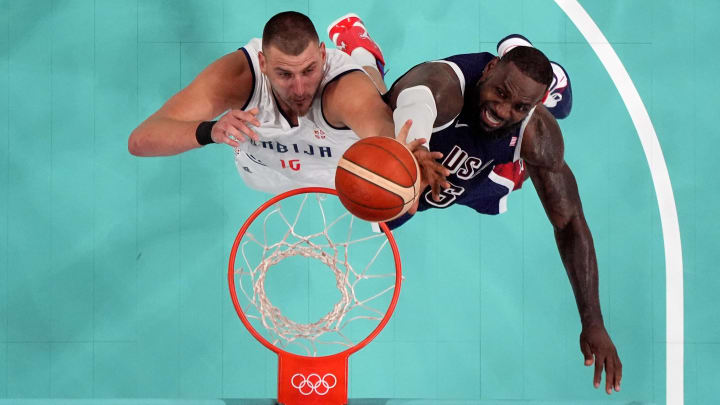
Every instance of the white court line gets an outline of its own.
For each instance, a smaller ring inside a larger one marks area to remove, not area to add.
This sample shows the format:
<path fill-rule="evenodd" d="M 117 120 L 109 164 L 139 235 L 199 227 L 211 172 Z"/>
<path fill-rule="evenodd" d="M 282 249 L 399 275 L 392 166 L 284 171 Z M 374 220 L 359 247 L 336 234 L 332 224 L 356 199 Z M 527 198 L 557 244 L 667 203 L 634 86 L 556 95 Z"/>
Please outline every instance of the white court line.
<path fill-rule="evenodd" d="M 576 0 L 554 0 L 584 36 L 606 69 L 617 88 L 631 117 L 639 137 L 648 162 L 658 202 L 663 234 L 666 274 L 666 404 L 682 405 L 684 401 L 684 313 L 682 252 L 679 226 L 676 206 L 668 171 L 658 139 L 647 111 L 629 75 L 612 47 L 593 20 Z"/>

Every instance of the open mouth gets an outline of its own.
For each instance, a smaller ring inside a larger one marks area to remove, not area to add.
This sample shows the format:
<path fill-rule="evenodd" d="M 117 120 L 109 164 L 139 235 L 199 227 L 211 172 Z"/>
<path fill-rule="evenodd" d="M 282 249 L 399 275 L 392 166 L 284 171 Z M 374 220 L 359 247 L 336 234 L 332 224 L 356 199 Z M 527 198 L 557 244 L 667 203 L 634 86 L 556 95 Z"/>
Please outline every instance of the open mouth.
<path fill-rule="evenodd" d="M 482 115 L 483 120 L 486 125 L 491 128 L 497 128 L 501 126 L 502 125 L 502 121 L 503 120 L 498 117 L 492 112 L 491 112 L 489 108 L 485 107 L 483 110 Z"/>

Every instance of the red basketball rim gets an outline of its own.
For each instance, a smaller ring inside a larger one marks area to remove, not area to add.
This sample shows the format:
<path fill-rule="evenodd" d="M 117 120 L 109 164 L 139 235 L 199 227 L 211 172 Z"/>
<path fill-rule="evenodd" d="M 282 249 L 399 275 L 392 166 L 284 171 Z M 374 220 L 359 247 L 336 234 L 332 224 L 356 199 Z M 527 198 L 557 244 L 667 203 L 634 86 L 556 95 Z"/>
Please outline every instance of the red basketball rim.
<path fill-rule="evenodd" d="M 309 357 L 288 352 L 272 344 L 259 333 L 254 328 L 244 313 L 237 297 L 235 282 L 235 257 L 241 241 L 246 231 L 255 219 L 270 206 L 288 197 L 306 193 L 322 193 L 337 196 L 337 192 L 331 188 L 309 187 L 291 190 L 273 197 L 262 205 L 251 214 L 239 231 L 236 237 L 231 251 L 228 270 L 228 279 L 231 297 L 236 311 L 242 322 L 251 334 L 266 347 L 279 355 L 283 354 L 291 356 Z M 392 298 L 385 315 L 377 326 L 367 337 L 357 344 L 341 352 L 331 355 L 314 357 L 318 359 L 336 357 L 346 357 L 361 349 L 376 337 L 389 321 L 395 308 L 399 296 L 402 277 L 400 256 L 394 237 L 385 223 L 378 223 L 381 229 L 388 239 L 394 259 L 396 270 L 395 286 Z"/>

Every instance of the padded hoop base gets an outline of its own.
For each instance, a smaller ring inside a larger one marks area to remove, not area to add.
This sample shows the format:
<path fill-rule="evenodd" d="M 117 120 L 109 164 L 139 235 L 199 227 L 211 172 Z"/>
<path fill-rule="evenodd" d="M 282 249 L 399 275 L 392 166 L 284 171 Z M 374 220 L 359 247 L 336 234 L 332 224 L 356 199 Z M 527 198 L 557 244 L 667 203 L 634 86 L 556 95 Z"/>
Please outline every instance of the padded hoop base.
<path fill-rule="evenodd" d="M 348 401 L 347 389 L 348 385 L 348 354 L 340 353 L 331 356 L 319 357 L 313 357 L 301 356 L 281 351 L 279 355 L 278 384 L 278 403 L 286 405 L 314 404 L 335 405 L 345 405 Z"/>

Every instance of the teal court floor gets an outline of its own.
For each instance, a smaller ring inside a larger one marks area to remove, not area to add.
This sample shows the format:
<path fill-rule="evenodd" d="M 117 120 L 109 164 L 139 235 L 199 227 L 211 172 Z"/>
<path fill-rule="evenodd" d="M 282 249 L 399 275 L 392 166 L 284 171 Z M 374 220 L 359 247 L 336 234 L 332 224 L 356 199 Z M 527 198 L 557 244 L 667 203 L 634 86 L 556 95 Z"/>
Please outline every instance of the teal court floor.
<path fill-rule="evenodd" d="M 496 42 L 509 33 L 522 33 L 569 72 L 573 87 L 573 113 L 560 123 L 565 139 L 565 156 L 576 177 L 598 257 L 603 317 L 624 363 L 622 391 L 609 396 L 592 387 L 592 369 L 583 367 L 578 342 L 580 326 L 572 292 L 557 252 L 551 227 L 531 183 L 509 197 L 507 214 L 483 217 L 461 207 L 425 213 L 394 233 L 402 256 L 405 280 L 396 312 L 383 333 L 350 360 L 350 404 L 717 404 L 720 397 L 720 325 L 719 298 L 720 187 L 715 162 L 720 139 L 715 118 L 720 100 L 716 21 L 720 14 L 720 2 L 713 0 L 557 0 L 349 1 L 307 0 L 0 0 L 0 405 L 169 404 L 202 405 L 267 404 L 276 396 L 277 358 L 253 339 L 237 318 L 227 291 L 226 266 L 234 235 L 249 213 L 270 196 L 245 188 L 237 174 L 230 149 L 214 145 L 174 157 L 146 159 L 131 156 L 126 149 L 129 132 L 212 61 L 260 36 L 265 22 L 278 11 L 297 10 L 310 16 L 327 45 L 325 26 L 351 10 L 360 15 L 386 55 L 389 84 L 415 64 L 460 53 L 494 51 Z M 607 41 L 588 36 L 589 24 L 576 25 L 572 4 L 580 4 Z M 631 81 L 613 81 L 619 69 L 595 52 L 614 51 Z M 626 98 L 636 89 L 640 102 Z M 645 110 L 652 124 L 639 120 Z"/>

